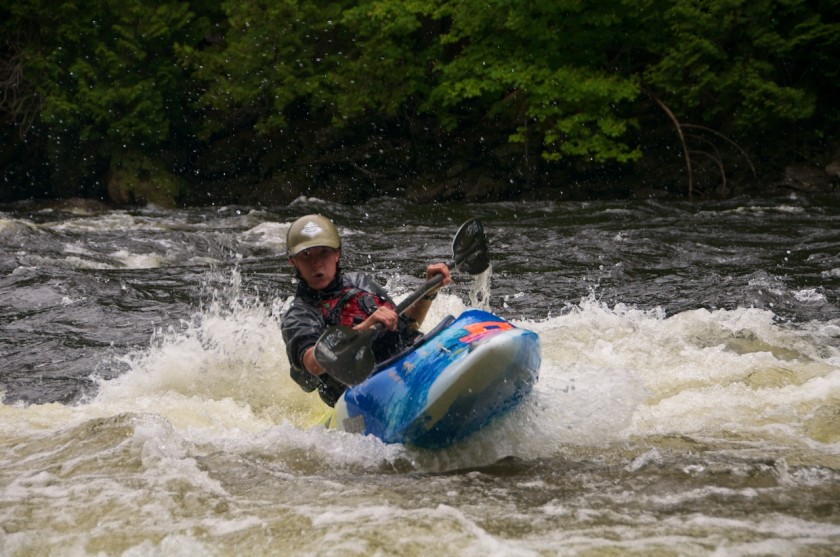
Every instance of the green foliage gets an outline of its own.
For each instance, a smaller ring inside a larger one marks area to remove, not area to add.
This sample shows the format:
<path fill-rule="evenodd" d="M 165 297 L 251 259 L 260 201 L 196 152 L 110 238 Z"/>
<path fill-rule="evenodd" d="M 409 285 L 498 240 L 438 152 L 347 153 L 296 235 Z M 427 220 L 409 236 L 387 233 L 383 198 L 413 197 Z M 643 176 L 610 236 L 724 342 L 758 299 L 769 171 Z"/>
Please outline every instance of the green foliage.
<path fill-rule="evenodd" d="M 534 128 L 542 134 L 543 157 L 552 161 L 572 156 L 603 162 L 609 160 L 626 161 L 640 157 L 640 151 L 625 144 L 622 140 L 628 128 L 635 126 L 635 119 L 619 108 L 638 96 L 639 90 L 634 75 L 622 75 L 609 66 L 609 61 L 620 46 L 613 37 L 619 36 L 624 17 L 619 5 L 613 2 L 590 5 L 576 1 L 536 1 L 525 3 L 497 0 L 488 6 L 486 2 L 447 2 L 444 10 L 452 20 L 452 28 L 444 40 L 464 46 L 453 60 L 439 70 L 443 77 L 432 99 L 446 109 L 476 98 L 487 104 L 490 113 L 506 121 L 518 124 L 509 138 L 513 141 L 525 141 L 527 130 Z"/>
<path fill-rule="evenodd" d="M 93 0 L 86 2 L 48 2 L 41 0 L 23 0 L 15 3 L 2 27 L 8 51 L 19 54 L 22 78 L 18 84 L 28 102 L 8 117 L 29 122 L 29 142 L 44 150 L 42 156 L 50 181 L 61 184 L 70 195 L 77 195 L 89 184 L 99 184 L 98 191 L 102 192 L 110 158 L 117 153 L 134 150 L 154 153 L 171 142 L 175 127 L 184 132 L 184 73 L 174 57 L 173 45 L 180 40 L 198 40 L 205 34 L 186 2 L 157 2 L 152 4 L 138 0 Z"/>
<path fill-rule="evenodd" d="M 185 62 L 208 86 L 198 105 L 216 115 L 205 128 L 205 134 L 214 133 L 231 125 L 252 124 L 258 133 L 266 134 L 287 128 L 289 107 L 302 103 L 310 118 L 341 127 L 366 114 L 395 115 L 408 99 L 426 87 L 427 51 L 419 44 L 418 33 L 422 25 L 417 16 L 425 10 L 423 2 L 334 2 L 316 3 L 284 0 L 270 3 L 248 1 L 223 3 L 228 25 L 224 41 L 208 49 L 182 48 L 180 52 Z"/>
<path fill-rule="evenodd" d="M 402 111 L 434 113 L 446 129 L 476 123 L 463 115 L 492 116 L 508 129 L 510 140 L 521 141 L 529 127 L 542 131 L 548 160 L 576 154 L 600 160 L 630 160 L 640 154 L 620 141 L 623 134 L 635 122 L 617 113 L 614 107 L 638 95 L 635 78 L 620 76 L 593 66 L 592 52 L 600 52 L 600 62 L 620 20 L 614 11 L 581 7 L 578 2 L 530 2 L 530 9 L 522 9 L 517 2 L 464 0 L 459 2 L 366 0 L 347 7 L 337 3 L 315 4 L 289 1 L 273 3 L 235 2 L 224 4 L 229 24 L 224 43 L 208 50 L 182 49 L 182 54 L 208 86 L 201 105 L 227 117 L 211 119 L 207 132 L 219 131 L 232 121 L 252 122 L 258 132 L 269 133 L 285 127 L 288 108 L 299 101 L 338 127 L 364 118 L 393 117 Z M 589 48 L 579 50 L 570 41 L 580 40 L 587 35 Z"/>
<path fill-rule="evenodd" d="M 139 0 L 71 2 L 57 4 L 30 0 L 17 4 L 16 11 L 21 19 L 20 24 L 38 37 L 25 45 L 24 55 L 27 76 L 40 97 L 40 122 L 55 133 L 88 141 L 105 140 L 108 145 L 161 145 L 169 136 L 171 111 L 179 103 L 181 72 L 172 55 L 172 46 L 176 39 L 184 36 L 192 20 L 187 3 L 177 2 L 160 3 L 153 7 Z"/>
<path fill-rule="evenodd" d="M 221 140 L 238 143 L 253 131 L 266 142 L 286 137 L 289 151 L 314 142 L 296 141 L 305 136 L 363 139 L 367 129 L 423 131 L 437 145 L 449 134 L 467 138 L 490 132 L 498 140 L 516 143 L 526 156 L 540 155 L 545 163 L 573 160 L 595 165 L 641 158 L 646 133 L 639 121 L 668 123 L 648 97 L 661 101 L 680 120 L 756 143 L 781 126 L 800 125 L 811 137 L 836 134 L 840 116 L 834 109 L 840 81 L 840 17 L 836 3 L 799 0 L 606 0 L 597 4 L 580 0 L 281 0 L 176 1 L 100 0 L 55 3 L 44 0 L 22 0 L 0 8 L 0 111 L 5 125 L 16 126 L 60 173 L 70 171 L 93 176 L 114 168 L 112 158 L 127 151 L 155 160 L 160 151 L 185 168 L 195 158 L 191 151 Z"/>
<path fill-rule="evenodd" d="M 684 116 L 713 127 L 719 127 L 741 133 L 769 130 L 783 123 L 801 121 L 813 115 L 816 104 L 816 92 L 803 86 L 805 74 L 815 69 L 808 59 L 815 39 L 829 32 L 809 3 L 801 0 L 737 0 L 715 1 L 675 0 L 656 19 L 665 31 L 666 40 L 650 46 L 659 60 L 643 69 L 644 80 L 667 96 L 669 104 Z M 840 30 L 832 23 L 835 33 Z M 836 59 L 832 65 L 836 69 Z"/>
<path fill-rule="evenodd" d="M 204 125 L 204 135 L 219 131 L 236 122 L 253 124 L 257 132 L 265 133 L 286 126 L 285 108 L 297 99 L 314 95 L 321 105 L 327 102 L 321 91 L 325 74 L 336 62 L 339 55 L 333 45 L 334 19 L 341 13 L 339 4 L 327 3 L 317 6 L 311 2 L 291 0 L 279 0 L 275 2 L 234 1 L 221 3 L 227 21 L 223 41 L 204 49 L 186 45 L 179 49 L 180 55 L 195 77 L 206 83 L 206 89 L 198 102 L 199 106 L 210 109 L 210 117 Z"/>
<path fill-rule="evenodd" d="M 534 1 L 525 3 L 502 0 L 473 0 L 414 2 L 379 0 L 361 3 L 342 21 L 357 32 L 360 55 L 348 75 L 364 76 L 369 84 L 361 90 L 345 89 L 362 95 L 356 105 L 380 112 L 394 113 L 398 102 L 414 102 L 419 109 L 436 115 L 443 127 L 450 130 L 476 125 L 476 119 L 493 118 L 512 141 L 521 142 L 532 129 L 542 133 L 546 159 L 556 160 L 569 155 L 591 157 L 599 161 L 633 159 L 640 153 L 621 142 L 621 136 L 635 122 L 618 114 L 614 106 L 639 94 L 634 80 L 602 70 L 611 37 L 621 18 L 603 6 L 584 9 L 579 2 Z M 575 42 L 586 35 L 587 49 L 579 49 Z"/>
<path fill-rule="evenodd" d="M 440 55 L 440 45 L 436 39 L 438 35 L 438 25 L 429 15 L 431 3 L 424 1 L 387 2 L 364 0 L 342 14 L 341 24 L 350 40 L 341 64 L 334 68 L 330 76 L 332 89 L 336 97 L 337 123 L 342 124 L 366 114 L 378 114 L 388 117 L 396 115 L 403 109 L 412 110 L 429 94 L 429 67 Z"/>
<path fill-rule="evenodd" d="M 178 198 L 185 193 L 184 182 L 176 177 L 158 160 L 130 151 L 114 154 L 111 160 L 110 175 L 108 186 L 109 199 L 117 203 L 124 204 L 151 203 L 157 206 L 171 208 L 176 206 Z"/>

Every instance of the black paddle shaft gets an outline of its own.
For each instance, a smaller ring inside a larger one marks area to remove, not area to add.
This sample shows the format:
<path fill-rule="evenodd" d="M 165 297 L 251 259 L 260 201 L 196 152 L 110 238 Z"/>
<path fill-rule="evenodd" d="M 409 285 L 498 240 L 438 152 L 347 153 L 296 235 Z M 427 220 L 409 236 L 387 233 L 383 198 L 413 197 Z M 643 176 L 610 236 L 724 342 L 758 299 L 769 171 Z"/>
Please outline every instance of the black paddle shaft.
<path fill-rule="evenodd" d="M 360 383 L 368 377 L 376 365 L 371 344 L 384 327 L 378 322 L 374 327 L 364 330 L 357 330 L 341 325 L 332 326 L 322 334 L 315 346 L 315 359 L 331 376 L 345 385 L 352 386 Z M 448 262 L 446 266 L 474 275 L 484 272 L 490 264 L 483 227 L 478 219 L 470 219 L 460 227 L 453 241 L 453 260 Z M 395 309 L 398 315 L 402 314 L 421 297 L 441 283 L 444 277 L 438 273 L 406 297 Z"/>

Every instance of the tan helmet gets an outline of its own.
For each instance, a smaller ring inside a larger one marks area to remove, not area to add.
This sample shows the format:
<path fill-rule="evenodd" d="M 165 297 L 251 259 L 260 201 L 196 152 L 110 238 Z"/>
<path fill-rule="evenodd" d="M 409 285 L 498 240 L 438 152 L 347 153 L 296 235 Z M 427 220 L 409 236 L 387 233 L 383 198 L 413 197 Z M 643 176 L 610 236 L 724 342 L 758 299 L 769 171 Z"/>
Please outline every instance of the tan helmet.
<path fill-rule="evenodd" d="M 295 221 L 288 230 L 286 240 L 287 256 L 292 257 L 309 248 L 322 246 L 340 250 L 341 243 L 338 231 L 333 223 L 327 218 L 316 214 L 302 217 Z"/>

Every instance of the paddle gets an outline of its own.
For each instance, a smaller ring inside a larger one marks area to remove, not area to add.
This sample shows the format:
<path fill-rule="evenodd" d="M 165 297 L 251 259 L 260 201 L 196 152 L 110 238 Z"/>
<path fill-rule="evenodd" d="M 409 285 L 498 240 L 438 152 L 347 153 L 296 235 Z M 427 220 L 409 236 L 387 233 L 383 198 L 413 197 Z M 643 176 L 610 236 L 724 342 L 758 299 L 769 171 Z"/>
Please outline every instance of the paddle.
<path fill-rule="evenodd" d="M 316 360 L 333 378 L 348 386 L 357 385 L 369 377 L 376 364 L 371 344 L 384 327 L 378 322 L 374 327 L 364 330 L 357 330 L 341 325 L 331 327 L 324 332 L 316 343 L 314 355 Z M 490 263 L 486 245 L 486 239 L 481 222 L 473 218 L 461 225 L 453 240 L 453 259 L 445 264 L 451 269 L 456 268 L 460 271 L 473 275 L 480 274 L 488 268 Z M 444 275 L 437 274 L 428 280 L 396 306 L 395 311 L 400 315 L 410 307 L 421 297 L 441 283 Z"/>

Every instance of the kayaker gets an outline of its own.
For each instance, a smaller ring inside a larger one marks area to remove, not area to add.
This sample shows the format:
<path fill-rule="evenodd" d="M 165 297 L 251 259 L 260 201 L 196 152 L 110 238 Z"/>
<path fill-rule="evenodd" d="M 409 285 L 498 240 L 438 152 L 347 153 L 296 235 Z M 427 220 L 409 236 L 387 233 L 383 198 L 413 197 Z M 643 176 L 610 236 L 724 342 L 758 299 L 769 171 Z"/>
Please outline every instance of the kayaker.
<path fill-rule="evenodd" d="M 291 376 L 307 393 L 317 389 L 323 401 L 332 407 L 347 387 L 333 378 L 319 365 L 314 356 L 315 343 L 326 329 L 339 323 L 360 330 L 370 328 L 380 322 L 386 330 L 372 343 L 376 362 L 384 360 L 406 347 L 419 335 L 418 331 L 440 287 L 423 296 L 400 316 L 394 311 L 395 305 L 383 287 L 363 272 L 343 272 L 340 267 L 341 241 L 335 225 L 326 217 L 319 215 L 308 215 L 297 219 L 287 231 L 286 246 L 290 263 L 294 266 L 299 282 L 293 302 L 283 317 L 282 333 L 291 367 Z M 445 263 L 432 263 L 426 269 L 426 280 L 437 274 L 444 275 L 441 287 L 451 283 L 450 271 Z"/>

